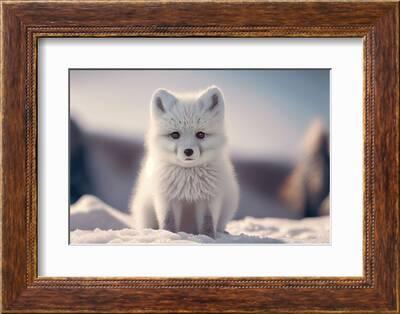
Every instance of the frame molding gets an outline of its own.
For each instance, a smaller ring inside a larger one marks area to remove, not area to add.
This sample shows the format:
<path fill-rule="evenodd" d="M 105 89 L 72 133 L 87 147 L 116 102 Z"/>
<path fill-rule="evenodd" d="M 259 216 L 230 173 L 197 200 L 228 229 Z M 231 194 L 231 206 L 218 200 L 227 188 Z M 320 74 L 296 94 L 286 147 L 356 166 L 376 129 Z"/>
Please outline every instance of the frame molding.
<path fill-rule="evenodd" d="M 3 312 L 58 312 L 63 313 L 82 312 L 177 312 L 198 311 L 202 312 L 305 311 L 381 311 L 394 312 L 399 310 L 399 272 L 399 172 L 399 80 L 399 2 L 362 3 L 352 2 L 253 3 L 195 2 L 161 3 L 76 2 L 58 3 L 52 2 L 11 3 L 3 3 L 3 97 L 2 186 Z M 37 274 L 37 111 L 37 49 L 39 39 L 45 37 L 361 37 L 364 41 L 364 271 L 364 277 L 250 278 L 39 278 Z M 209 16 L 207 25 L 202 24 L 203 16 Z"/>

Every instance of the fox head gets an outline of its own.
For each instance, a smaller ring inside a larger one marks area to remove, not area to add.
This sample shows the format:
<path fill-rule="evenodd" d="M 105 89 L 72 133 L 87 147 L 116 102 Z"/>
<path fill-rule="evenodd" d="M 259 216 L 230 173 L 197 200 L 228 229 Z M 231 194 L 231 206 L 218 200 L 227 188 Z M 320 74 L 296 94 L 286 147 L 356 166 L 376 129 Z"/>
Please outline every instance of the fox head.
<path fill-rule="evenodd" d="M 164 160 L 183 167 L 193 167 L 210 161 L 217 157 L 222 151 L 225 145 L 224 108 L 224 99 L 221 90 L 217 87 L 213 86 L 196 95 L 176 95 L 165 89 L 159 89 L 153 95 L 151 103 L 151 123 L 148 141 L 149 148 L 160 157 Z"/>

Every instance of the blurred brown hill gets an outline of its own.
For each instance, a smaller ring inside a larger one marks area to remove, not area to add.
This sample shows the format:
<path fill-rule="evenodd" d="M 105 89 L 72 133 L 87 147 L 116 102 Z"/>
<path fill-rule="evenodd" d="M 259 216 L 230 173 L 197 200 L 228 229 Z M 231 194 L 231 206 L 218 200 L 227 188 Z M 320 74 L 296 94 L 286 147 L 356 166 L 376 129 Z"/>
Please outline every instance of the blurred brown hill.
<path fill-rule="evenodd" d="M 302 157 L 286 181 L 282 188 L 281 195 L 282 199 L 287 207 L 297 212 L 304 213 L 304 216 L 311 217 L 329 214 L 330 169 L 329 140 L 329 135 L 319 120 L 315 120 L 310 126 L 305 135 L 303 143 L 303 148 Z"/>

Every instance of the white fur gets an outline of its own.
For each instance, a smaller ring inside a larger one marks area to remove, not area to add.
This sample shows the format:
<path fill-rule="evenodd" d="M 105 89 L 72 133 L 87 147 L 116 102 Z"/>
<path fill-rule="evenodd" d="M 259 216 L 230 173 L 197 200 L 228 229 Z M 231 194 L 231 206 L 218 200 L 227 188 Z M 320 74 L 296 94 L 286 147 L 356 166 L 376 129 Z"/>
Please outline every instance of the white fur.
<path fill-rule="evenodd" d="M 151 102 L 150 128 L 146 140 L 147 153 L 142 167 L 131 204 L 131 210 L 136 228 L 166 229 L 175 232 L 181 231 L 206 234 L 215 238 L 215 233 L 224 231 L 227 223 L 232 219 L 238 207 L 239 191 L 233 168 L 225 149 L 226 138 L 225 134 L 224 117 L 225 106 L 222 92 L 216 87 L 211 87 L 198 95 L 183 95 L 177 96 L 164 89 L 156 90 Z M 194 153 L 189 157 L 185 155 L 185 149 L 191 149 Z M 196 136 L 196 132 L 203 132 L 205 136 L 202 140 Z M 175 139 L 170 136 L 174 132 L 179 132 L 179 138 Z"/>

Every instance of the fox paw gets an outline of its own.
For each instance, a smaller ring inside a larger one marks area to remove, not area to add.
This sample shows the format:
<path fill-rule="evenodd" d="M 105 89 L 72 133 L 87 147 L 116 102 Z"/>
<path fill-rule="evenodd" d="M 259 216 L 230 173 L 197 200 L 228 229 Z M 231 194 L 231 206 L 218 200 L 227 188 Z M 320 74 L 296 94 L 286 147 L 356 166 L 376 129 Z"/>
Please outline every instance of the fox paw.
<path fill-rule="evenodd" d="M 206 215 L 204 218 L 203 224 L 202 233 L 214 239 L 216 238 L 216 232 L 214 226 L 213 220 L 211 215 Z"/>

